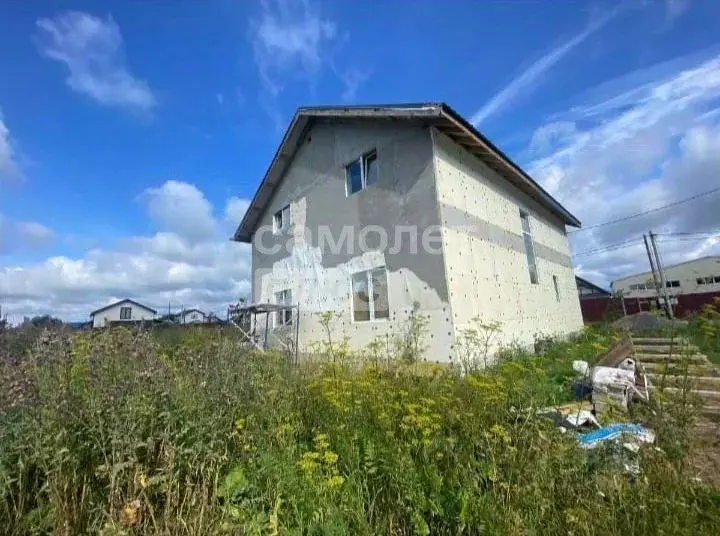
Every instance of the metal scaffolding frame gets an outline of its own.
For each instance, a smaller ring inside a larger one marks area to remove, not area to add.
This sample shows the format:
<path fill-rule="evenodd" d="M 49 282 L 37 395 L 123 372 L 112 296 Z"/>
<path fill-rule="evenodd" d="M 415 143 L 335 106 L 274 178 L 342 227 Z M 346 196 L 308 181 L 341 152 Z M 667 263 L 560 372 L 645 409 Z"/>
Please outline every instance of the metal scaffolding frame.
<path fill-rule="evenodd" d="M 240 304 L 228 306 L 227 320 L 239 330 L 253 347 L 260 351 L 265 352 L 268 348 L 269 337 L 273 337 L 289 354 L 293 354 L 294 364 L 298 359 L 299 321 L 300 323 L 299 305 L 271 304 Z M 270 314 L 289 310 L 292 311 L 292 322 L 294 329 L 294 340 L 292 346 L 284 341 L 274 333 L 275 329 L 270 329 Z M 258 332 L 258 317 L 262 318 L 264 314 L 264 329 L 262 334 Z"/>

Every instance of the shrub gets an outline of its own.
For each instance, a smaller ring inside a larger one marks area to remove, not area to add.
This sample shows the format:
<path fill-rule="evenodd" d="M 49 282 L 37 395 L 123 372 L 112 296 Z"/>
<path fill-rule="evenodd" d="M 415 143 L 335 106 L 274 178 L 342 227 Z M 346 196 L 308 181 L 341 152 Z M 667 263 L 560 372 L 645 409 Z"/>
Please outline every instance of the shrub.
<path fill-rule="evenodd" d="M 560 434 L 549 421 L 537 416 L 537 409 L 566 399 L 572 359 L 594 359 L 610 343 L 613 333 L 589 329 L 572 341 L 556 342 L 536 356 L 518 350 L 504 356 L 494 368 L 467 371 L 463 376 L 446 367 L 404 360 L 337 360 L 327 347 L 330 362 L 311 369 L 291 367 L 283 355 L 249 352 L 229 332 L 189 331 L 168 339 L 149 333 L 116 328 L 100 332 L 40 337 L 26 357 L 11 367 L 33 396 L 4 401 L 0 413 L 0 524 L 7 534 L 398 534 L 716 534 L 720 497 L 716 488 L 690 480 L 681 452 L 649 449 L 642 455 L 640 478 L 629 479 L 613 467 L 614 451 L 600 451 L 590 456 L 580 450 L 571 435 Z M 679 434 L 688 423 L 679 419 L 671 421 Z"/>

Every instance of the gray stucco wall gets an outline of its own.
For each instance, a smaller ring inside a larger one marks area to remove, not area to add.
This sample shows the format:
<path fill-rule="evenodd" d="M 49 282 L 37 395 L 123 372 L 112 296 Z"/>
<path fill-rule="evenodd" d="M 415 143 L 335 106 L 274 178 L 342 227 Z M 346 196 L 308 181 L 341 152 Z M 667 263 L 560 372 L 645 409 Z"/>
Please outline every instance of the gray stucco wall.
<path fill-rule="evenodd" d="M 415 305 L 431 322 L 426 355 L 429 360 L 444 361 L 450 359 L 452 330 L 447 288 L 442 255 L 424 252 L 420 238 L 424 230 L 440 224 L 434 177 L 432 140 L 428 128 L 410 123 L 317 123 L 307 134 L 284 178 L 280 183 L 253 237 L 253 302 L 274 302 L 274 293 L 290 288 L 293 302 L 300 305 L 300 349 L 308 350 L 313 342 L 326 336 L 318 322 L 318 314 L 331 309 L 339 314 L 332 327 L 336 341 L 348 336 L 351 346 L 359 349 L 378 337 L 386 344 L 389 336 L 401 333 Z M 351 274 L 380 266 L 387 268 L 390 319 L 353 323 L 351 315 Z M 377 150 L 380 182 L 347 197 L 345 165 L 370 150 Z M 273 214 L 289 203 L 294 225 L 285 234 L 277 236 L 271 233 Z M 337 243 L 345 231 L 349 236 L 347 245 L 335 250 L 320 242 L 321 226 Z M 396 230 L 408 226 L 416 229 L 417 240 L 396 240 Z M 389 240 L 384 249 L 375 231 L 365 234 L 367 248 L 363 248 L 361 231 L 369 227 L 382 231 Z"/>

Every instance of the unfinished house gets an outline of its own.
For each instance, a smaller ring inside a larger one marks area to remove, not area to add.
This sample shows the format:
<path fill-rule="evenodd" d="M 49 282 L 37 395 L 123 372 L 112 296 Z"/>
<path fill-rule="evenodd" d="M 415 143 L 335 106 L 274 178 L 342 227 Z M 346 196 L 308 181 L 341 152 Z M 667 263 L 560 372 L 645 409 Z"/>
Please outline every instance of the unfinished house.
<path fill-rule="evenodd" d="M 270 332 L 295 332 L 300 352 L 327 336 L 319 320 L 322 312 L 335 311 L 331 334 L 337 341 L 345 337 L 358 349 L 377 339 L 384 343 L 404 331 L 411 315 L 421 315 L 428 320 L 425 357 L 433 361 L 452 361 L 464 331 L 476 322 L 500 324 L 491 346 L 514 343 L 530 345 L 539 337 L 571 334 L 583 326 L 565 226 L 580 226 L 580 222 L 462 117 L 445 104 L 300 108 L 296 113 L 233 239 L 252 244 L 252 302 L 256 304 L 293 305 L 295 309 L 280 310 L 264 307 Z"/>

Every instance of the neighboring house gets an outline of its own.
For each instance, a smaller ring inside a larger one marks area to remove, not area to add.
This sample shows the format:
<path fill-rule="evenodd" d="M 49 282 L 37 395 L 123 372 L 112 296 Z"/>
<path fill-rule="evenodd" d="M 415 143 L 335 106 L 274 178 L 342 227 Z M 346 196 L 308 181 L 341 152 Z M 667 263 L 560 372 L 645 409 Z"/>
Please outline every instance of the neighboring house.
<path fill-rule="evenodd" d="M 606 317 L 606 314 L 610 305 L 612 294 L 608 291 L 583 278 L 575 276 L 583 320 L 586 322 L 594 322 L 599 321 Z"/>
<path fill-rule="evenodd" d="M 720 296 L 720 256 L 709 256 L 665 267 L 666 287 L 672 303 L 680 316 L 697 310 L 707 303 L 712 303 L 714 298 Z M 653 307 L 662 307 L 653 278 L 652 272 L 648 271 L 613 281 L 610 285 L 614 292 L 621 293 L 625 300 L 637 302 L 640 309 L 647 310 Z"/>
<path fill-rule="evenodd" d="M 179 320 L 181 324 L 197 324 L 205 322 L 206 315 L 201 311 L 197 309 L 188 309 L 181 312 Z"/>
<path fill-rule="evenodd" d="M 575 277 L 580 300 L 595 298 L 607 298 L 613 295 L 612 293 L 602 288 L 583 278 L 577 276 Z"/>
<path fill-rule="evenodd" d="M 499 322 L 501 331 L 492 344 L 519 343 L 530 346 L 536 337 L 571 334 L 583 325 L 565 225 L 578 227 L 580 222 L 470 124 L 445 104 L 299 108 L 233 239 L 252 244 L 252 303 L 299 305 L 298 343 L 302 352 L 314 341 L 327 339 L 318 313 L 333 311 L 338 315 L 331 323 L 334 338 L 347 337 L 352 347 L 361 348 L 375 339 L 402 333 L 414 312 L 428 318 L 427 358 L 434 361 L 453 361 L 464 330 L 475 326 L 475 322 Z M 293 330 L 296 312 L 276 312 L 270 326 L 280 332 Z"/>
<path fill-rule="evenodd" d="M 152 320 L 156 317 L 156 310 L 129 299 L 125 299 L 108 305 L 90 313 L 92 324 L 94 328 L 104 327 L 110 323 L 117 323 L 126 322 L 128 323 Z"/>

